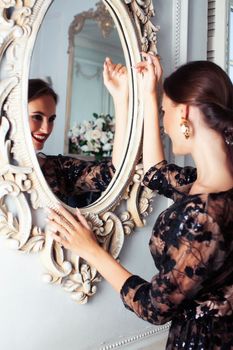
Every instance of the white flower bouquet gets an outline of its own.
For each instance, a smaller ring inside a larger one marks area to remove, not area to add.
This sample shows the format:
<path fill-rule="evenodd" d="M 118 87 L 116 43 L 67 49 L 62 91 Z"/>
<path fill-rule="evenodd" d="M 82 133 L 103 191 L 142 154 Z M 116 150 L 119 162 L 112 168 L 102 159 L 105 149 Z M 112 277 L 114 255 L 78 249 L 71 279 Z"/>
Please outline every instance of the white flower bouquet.
<path fill-rule="evenodd" d="M 81 123 L 75 123 L 73 127 L 69 131 L 68 135 L 69 141 L 69 153 L 83 155 L 94 156 L 98 161 L 105 157 L 111 157 L 112 151 L 115 126 L 114 119 L 111 115 L 107 114 L 108 115 L 93 113 L 93 120 L 87 121 L 86 120 Z"/>

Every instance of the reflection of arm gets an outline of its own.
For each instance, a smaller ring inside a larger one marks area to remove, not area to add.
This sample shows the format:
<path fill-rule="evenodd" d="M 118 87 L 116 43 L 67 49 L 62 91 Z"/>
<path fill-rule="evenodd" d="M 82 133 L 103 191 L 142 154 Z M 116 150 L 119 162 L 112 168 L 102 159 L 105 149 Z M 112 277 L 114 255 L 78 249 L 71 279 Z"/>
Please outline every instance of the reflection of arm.
<path fill-rule="evenodd" d="M 111 161 L 94 162 L 82 160 L 70 157 L 66 157 L 61 155 L 55 156 L 45 156 L 42 158 L 38 158 L 43 173 L 49 185 L 54 193 L 61 199 L 73 194 L 78 194 L 82 192 L 102 192 L 106 189 L 114 174 L 115 170 Z"/>
<path fill-rule="evenodd" d="M 100 162 L 92 161 L 86 161 L 69 157 L 62 157 L 63 166 L 64 172 L 68 182 L 69 182 L 75 192 L 83 192 L 90 191 L 101 192 L 105 191 L 111 180 L 114 174 L 115 170 L 113 165 L 110 160 L 104 160 Z"/>
<path fill-rule="evenodd" d="M 120 100 L 114 100 L 115 114 L 115 131 L 113 147 L 112 156 L 112 161 L 116 169 L 119 167 L 121 162 L 123 158 L 123 154 L 126 140 L 127 123 L 128 109 L 128 100 L 124 99 Z"/>
<path fill-rule="evenodd" d="M 104 64 L 104 68 L 103 73 L 104 83 L 109 92 L 113 98 L 114 105 L 115 111 L 115 131 L 113 148 L 112 157 L 112 161 L 116 169 L 120 166 L 124 150 L 126 138 L 126 134 L 128 111 L 128 77 L 126 67 L 120 64 L 113 64 L 111 60 L 107 58 Z"/>
<path fill-rule="evenodd" d="M 47 183 L 54 194 L 61 200 L 65 202 L 66 202 L 67 196 L 67 182 L 65 177 L 64 174 L 62 163 L 60 160 L 62 158 L 59 156 L 48 156 L 42 153 L 37 154 L 37 158 L 43 174 Z"/>

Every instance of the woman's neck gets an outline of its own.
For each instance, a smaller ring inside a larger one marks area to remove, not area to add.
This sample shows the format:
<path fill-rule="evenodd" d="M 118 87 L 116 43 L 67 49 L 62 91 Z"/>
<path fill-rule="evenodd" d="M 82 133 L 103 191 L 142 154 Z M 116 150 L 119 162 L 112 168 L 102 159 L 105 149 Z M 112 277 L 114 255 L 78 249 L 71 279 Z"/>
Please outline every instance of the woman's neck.
<path fill-rule="evenodd" d="M 190 194 L 200 193 L 204 193 L 217 192 L 225 191 L 233 187 L 233 170 L 232 159 L 229 154 L 227 147 L 224 141 L 220 135 L 213 137 L 205 137 L 202 134 L 201 140 L 197 138 L 195 141 L 195 144 L 193 148 L 192 156 L 197 169 L 197 178 L 191 189 Z"/>

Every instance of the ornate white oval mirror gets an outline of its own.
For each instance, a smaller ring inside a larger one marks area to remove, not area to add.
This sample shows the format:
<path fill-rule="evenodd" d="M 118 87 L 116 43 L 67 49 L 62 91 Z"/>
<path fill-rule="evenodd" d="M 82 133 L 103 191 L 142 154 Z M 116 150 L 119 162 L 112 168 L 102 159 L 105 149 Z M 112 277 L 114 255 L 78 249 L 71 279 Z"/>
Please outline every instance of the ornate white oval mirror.
<path fill-rule="evenodd" d="M 71 146 L 80 146 L 81 142 L 76 140 L 81 134 L 85 123 L 102 133 L 103 147 L 100 151 L 90 150 L 90 144 L 86 143 L 82 151 L 92 152 L 91 156 L 108 151 L 100 162 L 105 165 L 103 177 L 109 172 L 108 179 L 101 188 L 97 188 L 95 179 L 94 190 L 97 194 L 81 204 L 82 209 L 97 236 L 99 242 L 117 259 L 124 241 L 124 235 L 131 233 L 134 227 L 143 225 L 143 216 L 150 208 L 151 193 L 140 189 L 142 170 L 137 164 L 140 156 L 140 146 L 142 126 L 142 110 L 136 74 L 131 68 L 140 58 L 140 50 L 156 51 L 156 28 L 150 21 L 153 11 L 152 1 L 104 0 L 98 3 L 95 9 L 95 1 L 87 1 L 77 4 L 77 0 L 69 1 L 69 6 L 60 0 L 15 1 L 0 2 L 1 11 L 1 81 L 0 98 L 2 115 L 0 128 L 1 136 L 0 143 L 1 155 L 0 216 L 1 232 L 15 248 L 25 251 L 39 252 L 43 262 L 47 270 L 44 277 L 47 282 L 60 284 L 78 303 L 84 303 L 96 290 L 95 284 L 99 279 L 97 271 L 53 241 L 45 232 L 45 228 L 38 225 L 38 217 L 43 218 L 43 208 L 49 207 L 59 210 L 57 205 L 62 201 L 72 213 L 72 206 L 80 206 L 77 197 L 73 198 L 70 192 L 66 198 L 72 197 L 72 201 L 66 201 L 55 188 L 62 177 L 67 176 L 72 182 L 77 174 L 76 163 L 85 168 L 86 175 L 79 185 L 79 189 L 86 185 L 85 178 L 99 165 L 98 160 L 86 158 L 87 154 L 77 154 Z M 112 142 L 108 142 L 107 137 L 112 140 L 117 139 L 117 113 L 102 82 L 101 62 L 109 51 L 115 64 L 120 62 L 127 67 L 127 80 L 129 87 L 129 96 L 124 135 L 118 160 L 114 163 L 111 152 Z M 53 88 L 59 96 L 57 107 L 55 101 L 48 115 L 41 113 L 41 106 L 31 111 L 28 91 L 30 95 L 29 78 L 38 78 L 53 84 Z M 37 128 L 32 130 L 30 117 L 36 123 L 46 117 L 53 123 L 57 114 L 54 130 L 42 131 Z M 59 51 L 60 47 L 68 46 L 68 28 L 70 28 L 69 54 Z M 59 29 L 53 24 L 53 20 L 62 13 L 66 14 L 61 19 Z M 103 134 L 106 130 L 99 130 L 106 123 L 112 127 L 108 135 Z M 121 203 L 128 205 L 123 213 L 114 209 Z M 81 118 L 92 118 L 92 113 L 96 114 L 94 119 L 84 122 Z M 96 14 L 99 10 L 104 16 L 96 20 Z M 94 29 L 95 33 L 90 42 L 90 34 Z M 103 183 L 97 170 L 96 178 Z M 80 24 L 77 18 L 82 20 L 85 13 L 85 20 Z M 69 168 L 68 174 L 63 173 L 64 168 Z M 48 21 L 51 32 L 46 31 Z M 45 163 L 52 160 L 46 169 Z M 93 189 L 88 183 L 87 190 Z M 76 131 L 76 135 L 73 126 L 76 122 Z M 43 149 L 44 154 L 36 152 Z M 54 175 L 57 181 L 54 187 Z"/>

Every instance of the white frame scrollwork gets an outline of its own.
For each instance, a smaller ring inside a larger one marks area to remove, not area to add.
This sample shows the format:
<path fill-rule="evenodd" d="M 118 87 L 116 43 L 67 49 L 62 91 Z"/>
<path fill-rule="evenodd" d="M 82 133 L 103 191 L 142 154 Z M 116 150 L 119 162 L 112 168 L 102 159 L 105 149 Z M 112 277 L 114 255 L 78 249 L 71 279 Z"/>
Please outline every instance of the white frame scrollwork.
<path fill-rule="evenodd" d="M 59 202 L 48 186 L 41 172 L 31 141 L 28 119 L 27 94 L 27 86 L 31 56 L 37 34 L 46 12 L 53 0 L 0 0 L 1 17 L 0 26 L 0 43 L 1 65 L 0 99 L 1 107 L 0 134 L 0 234 L 5 236 L 15 249 L 28 252 L 39 252 L 46 270 L 44 277 L 46 282 L 60 284 L 71 296 L 77 303 L 86 303 L 89 297 L 97 291 L 95 283 L 100 280 L 97 270 L 78 257 L 71 254 L 66 254 L 62 247 L 51 239 L 44 228 L 33 224 L 34 212 L 49 207 L 59 211 L 57 206 Z M 149 190 L 141 189 L 141 180 L 143 175 L 142 166 L 137 164 L 140 154 L 140 149 L 142 125 L 142 106 L 140 98 L 136 73 L 132 70 L 131 77 L 132 87 L 130 105 L 131 113 L 127 151 L 121 166 L 116 172 L 115 179 L 102 197 L 92 205 L 82 209 L 102 245 L 108 250 L 113 257 L 117 258 L 124 242 L 124 236 L 130 234 L 136 226 L 143 226 L 145 217 L 151 209 L 152 194 Z M 156 52 L 156 36 L 157 28 L 149 21 L 154 13 L 152 0 L 103 0 L 109 11 L 118 30 L 128 67 L 133 66 L 140 58 L 140 49 Z M 122 201 L 126 202 L 127 210 L 121 213 L 116 208 Z"/>

